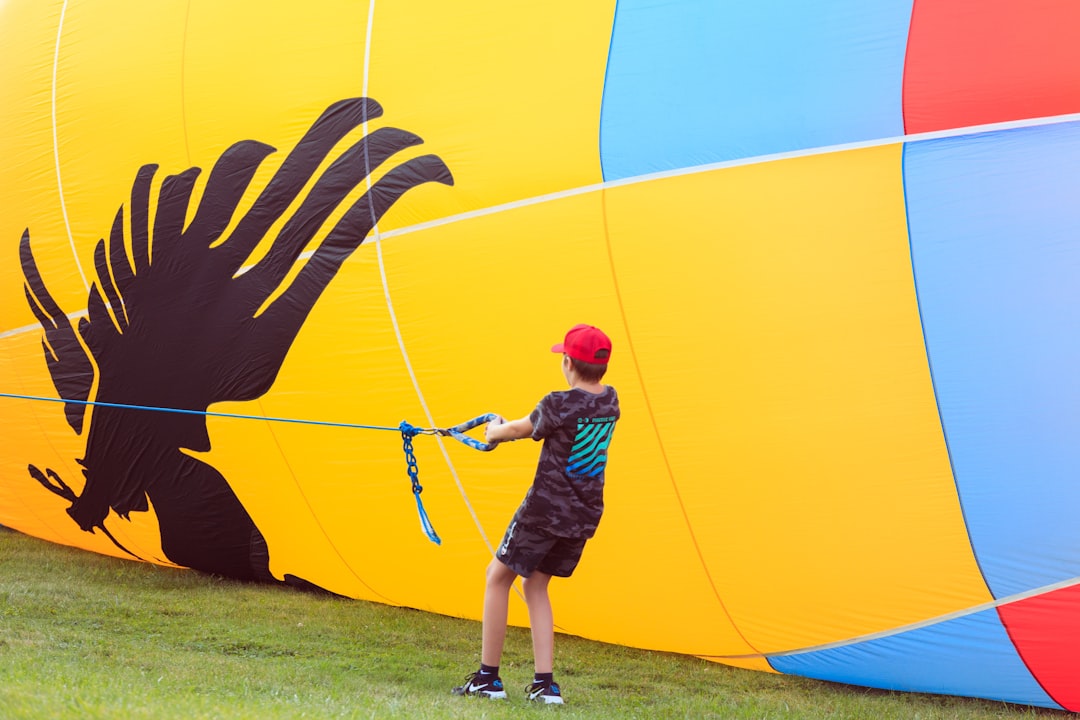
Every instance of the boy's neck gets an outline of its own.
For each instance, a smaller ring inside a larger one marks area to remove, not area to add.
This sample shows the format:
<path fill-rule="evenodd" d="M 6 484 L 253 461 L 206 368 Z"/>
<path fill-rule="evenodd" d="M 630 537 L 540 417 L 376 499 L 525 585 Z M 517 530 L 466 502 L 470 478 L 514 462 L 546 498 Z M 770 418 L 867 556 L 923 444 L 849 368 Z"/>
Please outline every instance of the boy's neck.
<path fill-rule="evenodd" d="M 572 389 L 579 389 L 592 394 L 602 394 L 605 390 L 605 386 L 599 382 L 588 382 L 576 377 L 572 377 L 570 385 Z"/>
<path fill-rule="evenodd" d="M 605 390 L 605 386 L 599 381 L 586 380 L 578 373 L 574 367 L 571 358 L 567 355 L 563 354 L 562 370 L 565 378 L 571 389 L 579 389 L 592 394 L 602 394 Z"/>

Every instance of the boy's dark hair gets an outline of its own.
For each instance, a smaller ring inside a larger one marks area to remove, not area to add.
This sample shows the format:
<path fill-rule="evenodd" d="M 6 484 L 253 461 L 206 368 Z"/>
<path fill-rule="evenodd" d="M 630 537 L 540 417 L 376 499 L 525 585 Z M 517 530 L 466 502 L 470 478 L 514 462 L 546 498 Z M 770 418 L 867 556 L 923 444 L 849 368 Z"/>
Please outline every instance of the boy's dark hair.
<path fill-rule="evenodd" d="M 604 376 L 608 367 L 608 364 L 598 364 L 585 362 L 572 357 L 567 356 L 570 360 L 573 368 L 578 375 L 584 380 L 588 382 L 599 382 Z"/>

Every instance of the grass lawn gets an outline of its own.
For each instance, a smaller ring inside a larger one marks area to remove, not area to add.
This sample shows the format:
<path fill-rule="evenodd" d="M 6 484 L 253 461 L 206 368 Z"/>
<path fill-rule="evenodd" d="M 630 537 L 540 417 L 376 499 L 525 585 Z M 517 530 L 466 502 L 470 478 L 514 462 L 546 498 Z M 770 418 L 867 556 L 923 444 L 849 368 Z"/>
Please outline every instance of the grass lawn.
<path fill-rule="evenodd" d="M 510 629 L 502 671 L 512 697 L 504 702 L 453 697 L 448 690 L 478 663 L 480 624 L 416 611 L 267 586 L 253 585 L 82 552 L 0 529 L 0 718 L 156 718 L 517 718 L 554 713 L 563 718 L 903 719 L 1072 718 L 1071 714 L 970 699 L 886 692 L 733 668 L 689 657 L 631 649 L 559 635 L 556 641 L 556 670 L 568 702 L 566 706 L 530 706 L 521 691 L 531 677 L 531 647 L 528 630 Z"/>

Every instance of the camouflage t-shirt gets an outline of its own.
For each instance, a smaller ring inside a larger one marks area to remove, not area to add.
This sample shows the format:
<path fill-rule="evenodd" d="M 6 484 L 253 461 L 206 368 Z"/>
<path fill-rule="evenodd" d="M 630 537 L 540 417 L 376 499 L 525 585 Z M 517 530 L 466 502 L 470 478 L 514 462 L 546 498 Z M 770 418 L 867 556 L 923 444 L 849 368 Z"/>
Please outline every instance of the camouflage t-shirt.
<path fill-rule="evenodd" d="M 580 389 L 553 392 L 544 397 L 530 415 L 534 440 L 544 440 L 534 481 L 515 517 L 518 522 L 558 537 L 591 538 L 595 532 L 604 509 L 603 493 L 608 450 L 615 424 L 620 415 L 617 393 L 613 387 L 605 386 L 604 392 L 596 395 Z"/>

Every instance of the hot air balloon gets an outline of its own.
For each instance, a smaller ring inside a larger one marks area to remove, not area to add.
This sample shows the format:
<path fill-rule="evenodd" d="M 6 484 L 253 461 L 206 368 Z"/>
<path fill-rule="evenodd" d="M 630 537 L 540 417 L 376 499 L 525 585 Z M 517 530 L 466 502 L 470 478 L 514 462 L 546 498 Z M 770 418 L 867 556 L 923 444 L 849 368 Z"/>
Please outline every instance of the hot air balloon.
<path fill-rule="evenodd" d="M 608 642 L 695 655 L 738 666 L 883 688 L 989 698 L 1080 711 L 1080 485 L 1080 382 L 1080 45 L 1080 5 L 1070 0 L 731 2 L 447 3 L 413 0 L 290 4 L 9 0 L 0 5 L 0 250 L 0 525 L 100 553 L 266 581 L 318 586 L 346 596 L 476 619 L 483 590 L 479 575 L 530 480 L 538 447 L 514 442 L 484 453 L 436 432 L 493 410 L 525 412 L 563 381 L 548 346 L 578 321 L 603 326 L 615 345 L 606 379 L 619 389 L 623 415 L 611 447 L 604 519 L 572 581 L 553 587 L 559 630 Z M 527 624 L 523 601 L 510 619 Z"/>

